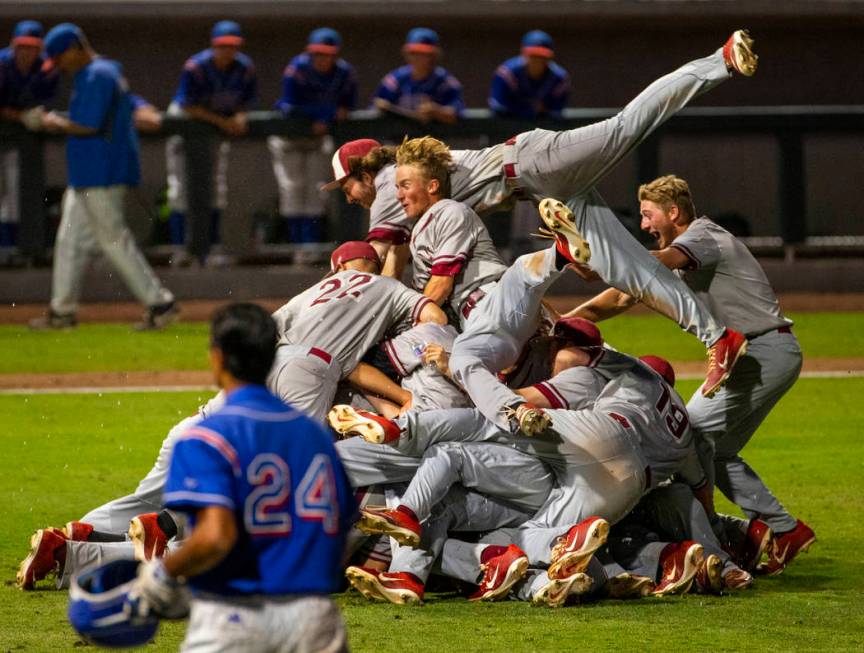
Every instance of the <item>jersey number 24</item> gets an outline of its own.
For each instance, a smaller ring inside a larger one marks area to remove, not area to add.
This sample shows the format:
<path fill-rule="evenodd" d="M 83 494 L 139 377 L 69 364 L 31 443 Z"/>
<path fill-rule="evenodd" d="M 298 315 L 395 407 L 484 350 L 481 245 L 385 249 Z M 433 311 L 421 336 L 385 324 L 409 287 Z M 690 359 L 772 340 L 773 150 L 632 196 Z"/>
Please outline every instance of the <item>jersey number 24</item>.
<path fill-rule="evenodd" d="M 256 456 L 246 469 L 247 482 L 254 487 L 245 501 L 244 520 L 247 532 L 254 536 L 278 536 L 290 534 L 292 528 L 292 513 L 291 509 L 292 489 L 289 467 L 281 457 L 273 453 L 263 453 Z M 334 534 L 338 531 L 339 517 L 339 506 L 334 473 L 329 457 L 325 454 L 316 454 L 293 493 L 293 513 L 300 519 L 321 522 L 325 533 Z"/>

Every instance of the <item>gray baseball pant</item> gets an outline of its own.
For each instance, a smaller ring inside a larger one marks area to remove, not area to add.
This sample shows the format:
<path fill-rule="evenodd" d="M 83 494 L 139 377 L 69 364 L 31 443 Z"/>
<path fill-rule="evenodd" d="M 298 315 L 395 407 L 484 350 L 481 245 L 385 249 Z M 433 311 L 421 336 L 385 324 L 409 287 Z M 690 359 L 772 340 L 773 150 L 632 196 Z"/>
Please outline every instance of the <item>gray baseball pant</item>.
<path fill-rule="evenodd" d="M 153 306 L 173 301 L 174 295 L 163 286 L 142 254 L 123 218 L 126 186 L 115 185 L 106 187 L 66 188 L 63 199 L 62 216 L 55 243 L 52 282 L 51 310 L 59 314 L 72 314 L 77 311 L 85 268 L 91 257 L 101 251 L 112 264 L 137 300 L 146 306 Z"/>
<path fill-rule="evenodd" d="M 695 335 L 708 347 L 723 335 L 724 329 L 683 282 L 651 256 L 621 224 L 594 188 L 605 175 L 660 125 L 695 98 L 730 78 L 721 51 L 694 61 L 651 83 L 617 115 L 604 121 L 573 130 L 563 131 L 535 130 L 518 135 L 512 153 L 505 150 L 504 159 L 515 164 L 514 184 L 522 187 L 538 199 L 545 197 L 568 198 L 567 205 L 575 213 L 578 228 L 591 247 L 591 267 L 609 284 L 638 299 L 658 312 L 674 320 L 685 330 Z"/>
<path fill-rule="evenodd" d="M 273 169 L 279 192 L 279 215 L 286 217 L 310 217 L 323 215 L 326 210 L 326 194 L 318 189 L 327 181 L 330 170 L 329 161 L 333 151 L 333 140 L 331 136 L 312 138 L 289 139 L 277 136 L 270 136 L 266 142 L 271 153 Z"/>
<path fill-rule="evenodd" d="M 449 364 L 453 377 L 465 390 L 485 418 L 503 429 L 509 430 L 509 421 L 502 409 L 524 400 L 500 381 L 496 373 L 515 364 L 525 344 L 534 333 L 539 323 L 541 301 L 549 287 L 564 272 L 555 268 L 555 246 L 542 251 L 521 256 L 506 270 L 492 291 L 480 301 L 471 313 L 462 332 L 454 342 Z"/>
<path fill-rule="evenodd" d="M 341 375 L 341 368 L 337 360 L 326 361 L 319 356 L 312 353 L 315 349 L 302 345 L 280 345 L 277 349 L 276 356 L 267 381 L 268 388 L 284 402 L 320 422 L 325 422 L 327 414 L 333 405 L 333 401 Z"/>
<path fill-rule="evenodd" d="M 758 518 L 764 521 L 776 532 L 780 533 L 793 529 L 797 522 L 777 500 L 758 475 L 739 454 L 774 406 L 797 380 L 802 364 L 802 354 L 797 340 L 792 333 L 780 333 L 775 330 L 750 340 L 747 354 L 739 360 L 725 386 L 712 399 L 705 399 L 698 390 L 687 404 L 692 428 L 701 440 L 700 453 L 711 487 L 717 486 L 728 499 L 740 507 L 750 519 Z"/>

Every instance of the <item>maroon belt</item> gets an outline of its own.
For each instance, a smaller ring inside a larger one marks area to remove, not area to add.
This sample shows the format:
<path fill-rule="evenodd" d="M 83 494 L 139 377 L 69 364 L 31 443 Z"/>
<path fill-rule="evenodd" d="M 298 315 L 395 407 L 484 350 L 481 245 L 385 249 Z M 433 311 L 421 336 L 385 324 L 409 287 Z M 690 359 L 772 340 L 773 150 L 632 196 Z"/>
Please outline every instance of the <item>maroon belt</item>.
<path fill-rule="evenodd" d="M 313 347 L 309 349 L 308 354 L 322 359 L 325 363 L 330 364 L 332 360 L 332 356 L 325 351 L 318 348 Z"/>
<path fill-rule="evenodd" d="M 460 308 L 460 311 L 464 319 L 468 318 L 470 314 L 479 302 L 481 300 L 487 295 L 483 290 L 477 289 L 471 292 Z"/>

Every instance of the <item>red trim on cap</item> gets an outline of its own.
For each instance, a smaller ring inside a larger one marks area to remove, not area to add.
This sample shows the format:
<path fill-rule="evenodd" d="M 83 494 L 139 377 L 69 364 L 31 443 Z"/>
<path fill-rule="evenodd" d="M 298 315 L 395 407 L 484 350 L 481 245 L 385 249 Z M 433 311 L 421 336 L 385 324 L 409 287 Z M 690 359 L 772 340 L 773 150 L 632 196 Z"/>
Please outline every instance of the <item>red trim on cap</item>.
<path fill-rule="evenodd" d="M 403 47 L 403 52 L 410 53 L 414 52 L 419 53 L 436 53 L 440 51 L 439 46 L 422 43 L 406 43 Z"/>
<path fill-rule="evenodd" d="M 521 49 L 521 53 L 526 56 L 537 56 L 551 59 L 554 58 L 554 51 L 549 48 L 541 46 L 526 46 Z"/>
<path fill-rule="evenodd" d="M 334 55 L 338 54 L 340 50 L 338 46 L 323 44 L 308 44 L 306 47 L 306 51 L 310 53 Z"/>
<path fill-rule="evenodd" d="M 14 38 L 12 42 L 13 46 L 21 45 L 30 46 L 41 47 L 43 44 L 43 39 L 39 37 L 27 35 L 23 35 Z"/>
<path fill-rule="evenodd" d="M 224 45 L 231 46 L 241 46 L 244 41 L 243 37 L 234 35 L 222 35 L 211 39 L 211 45 L 216 46 L 220 46 Z"/>

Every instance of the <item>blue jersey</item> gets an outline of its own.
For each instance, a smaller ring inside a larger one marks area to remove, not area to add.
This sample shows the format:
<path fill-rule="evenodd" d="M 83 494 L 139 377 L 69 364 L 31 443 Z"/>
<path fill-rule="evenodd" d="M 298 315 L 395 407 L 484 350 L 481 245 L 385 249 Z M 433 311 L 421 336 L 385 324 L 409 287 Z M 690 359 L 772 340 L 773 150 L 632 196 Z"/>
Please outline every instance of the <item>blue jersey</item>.
<path fill-rule="evenodd" d="M 443 67 L 438 66 L 427 78 L 420 80 L 413 79 L 411 75 L 411 68 L 408 64 L 389 73 L 382 79 L 376 92 L 375 97 L 384 99 L 395 105 L 411 110 L 416 110 L 421 102 L 425 100 L 430 100 L 442 106 L 454 108 L 457 114 L 461 116 L 464 109 L 461 83 Z"/>
<path fill-rule="evenodd" d="M 188 430 L 174 446 L 164 497 L 167 507 L 192 514 L 208 505 L 230 508 L 235 515 L 239 540 L 226 558 L 214 568 L 188 580 L 193 591 L 227 595 L 284 595 L 332 593 L 342 587 L 342 558 L 346 534 L 355 518 L 356 505 L 347 479 L 329 435 L 316 422 L 283 403 L 262 386 L 247 385 L 229 394 L 224 407 Z"/>
<path fill-rule="evenodd" d="M 312 65 L 312 54 L 303 53 L 293 58 L 283 73 L 282 96 L 275 104 L 276 109 L 286 114 L 300 114 L 312 120 L 329 123 L 334 121 L 337 109 L 353 110 L 356 106 L 357 96 L 357 86 L 354 68 L 340 57 L 329 74 L 323 75 L 315 70 Z"/>
<path fill-rule="evenodd" d="M 507 60 L 499 66 L 494 75 L 488 104 L 494 113 L 526 119 L 532 119 L 544 115 L 555 117 L 560 117 L 562 111 L 565 107 L 570 93 L 570 79 L 568 73 L 560 66 L 553 61 L 549 61 L 545 74 L 539 79 L 531 79 L 526 72 L 525 58 L 520 55 Z"/>
<path fill-rule="evenodd" d="M 119 185 L 138 185 L 140 178 L 137 132 L 134 127 L 132 102 L 126 80 L 123 75 L 121 66 L 118 62 L 101 58 L 96 58 L 75 74 L 70 98 L 69 117 L 76 124 L 98 130 L 93 136 L 69 136 L 67 140 L 67 158 L 69 183 L 73 188 Z"/>
<path fill-rule="evenodd" d="M 59 70 L 55 67 L 47 71 L 42 70 L 45 60 L 43 56 L 38 57 L 29 71 L 22 75 L 15 64 L 14 49 L 10 47 L 0 50 L 0 107 L 18 109 L 26 109 L 47 103 L 56 95 L 59 79 Z"/>
<path fill-rule="evenodd" d="M 198 106 L 223 116 L 230 116 L 248 109 L 257 97 L 257 76 L 251 59 L 243 53 L 237 53 L 231 65 L 224 71 L 219 70 L 214 66 L 212 49 L 208 49 L 194 55 L 187 60 L 180 78 L 179 87 L 173 101 L 184 107 Z"/>

